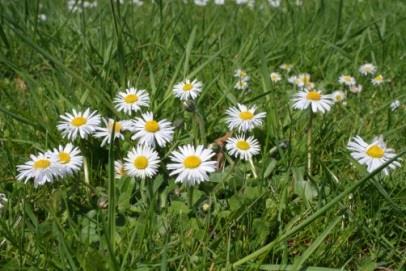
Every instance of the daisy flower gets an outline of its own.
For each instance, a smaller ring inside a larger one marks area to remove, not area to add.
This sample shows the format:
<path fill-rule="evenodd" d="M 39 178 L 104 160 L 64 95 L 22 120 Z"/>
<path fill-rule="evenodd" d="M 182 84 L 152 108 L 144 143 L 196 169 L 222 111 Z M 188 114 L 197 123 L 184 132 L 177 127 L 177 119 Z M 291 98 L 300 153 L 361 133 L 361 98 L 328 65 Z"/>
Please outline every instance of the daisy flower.
<path fill-rule="evenodd" d="M 210 149 L 207 149 L 202 145 L 195 147 L 191 145 L 186 145 L 184 146 L 180 146 L 177 151 L 173 151 L 170 157 L 172 162 L 167 165 L 168 170 L 170 170 L 170 176 L 178 175 L 175 182 L 179 182 L 184 183 L 190 185 L 195 185 L 208 180 L 208 173 L 211 173 L 215 171 L 217 162 L 210 159 L 216 154 Z"/>
<path fill-rule="evenodd" d="M 293 97 L 293 108 L 297 109 L 304 110 L 311 106 L 313 112 L 319 112 L 324 113 L 330 110 L 333 103 L 334 103 L 330 95 L 325 95 L 321 94 L 321 91 L 315 90 L 311 90 L 309 91 L 305 89 L 301 91 Z"/>
<path fill-rule="evenodd" d="M 157 174 L 160 161 L 158 154 L 154 149 L 149 146 L 143 145 L 139 145 L 130 151 L 125 159 L 124 167 L 128 175 L 129 176 L 136 177 L 142 179 L 150 178 Z"/>
<path fill-rule="evenodd" d="M 54 149 L 51 153 L 51 154 L 57 162 L 58 166 L 63 174 L 71 174 L 77 171 L 81 168 L 83 162 L 83 158 L 79 149 L 71 144 L 72 143 L 69 143 L 65 146 L 60 145 L 59 147 Z"/>
<path fill-rule="evenodd" d="M 375 65 L 374 67 L 374 65 L 370 63 L 366 63 L 366 64 L 361 65 L 359 69 L 359 72 L 363 75 L 365 76 L 369 74 L 375 74 L 375 73 L 377 69 Z"/>
<path fill-rule="evenodd" d="M 250 79 L 250 77 L 248 75 L 245 70 L 239 68 L 234 71 L 234 77 L 238 78 L 240 80 L 245 81 L 249 81 Z"/>
<path fill-rule="evenodd" d="M 34 181 L 34 186 L 43 185 L 48 182 L 53 182 L 55 178 L 61 176 L 61 172 L 56 159 L 52 156 L 50 152 L 40 153 L 37 155 L 30 155 L 31 160 L 26 162 L 25 164 L 19 165 L 17 166 L 17 170 L 19 173 L 17 176 L 17 180 L 26 182 L 33 177 Z"/>
<path fill-rule="evenodd" d="M 297 86 L 300 88 L 305 88 L 310 89 L 314 88 L 314 83 L 311 82 L 311 78 L 310 74 L 306 73 L 302 73 L 304 74 L 299 74 L 299 75 L 296 80 Z"/>
<path fill-rule="evenodd" d="M 340 90 L 336 90 L 338 91 L 334 91 L 331 96 L 332 96 L 333 99 L 335 103 L 343 102 L 346 98 L 346 94 L 342 91 Z"/>
<path fill-rule="evenodd" d="M 299 76 L 294 75 L 292 77 L 291 75 L 288 79 L 288 82 L 293 85 L 298 85 L 299 82 L 298 77 Z"/>
<path fill-rule="evenodd" d="M 379 75 L 372 79 L 371 81 L 373 85 L 380 85 L 384 83 L 384 79 L 382 75 L 380 73 Z"/>
<path fill-rule="evenodd" d="M 256 127 L 261 126 L 264 118 L 265 118 L 266 114 L 265 112 L 255 113 L 256 109 L 257 109 L 255 105 L 248 107 L 241 104 L 237 104 L 237 106 L 229 108 L 226 112 L 227 117 L 226 122 L 230 130 L 235 129 L 239 131 L 245 132 L 251 130 Z"/>
<path fill-rule="evenodd" d="M 88 107 L 83 113 L 73 109 L 72 113 L 64 113 L 66 114 L 59 117 L 62 119 L 57 126 L 57 128 L 62 134 L 62 136 L 67 138 L 70 140 L 75 140 L 79 136 L 85 140 L 88 136 L 88 135 L 93 133 L 100 124 L 100 117 L 97 113 L 97 111 L 92 111 Z"/>
<path fill-rule="evenodd" d="M 183 101 L 186 101 L 190 99 L 194 100 L 199 94 L 202 91 L 203 83 L 195 79 L 192 82 L 188 79 L 185 80 L 176 84 L 173 89 L 174 95 L 179 98 Z"/>
<path fill-rule="evenodd" d="M 252 136 L 251 136 L 247 138 L 243 135 L 242 135 L 234 137 L 230 137 L 227 141 L 226 146 L 227 151 L 228 150 L 229 154 L 237 158 L 240 158 L 244 160 L 249 160 L 252 156 L 257 155 L 260 151 L 260 146 L 257 140 Z"/>
<path fill-rule="evenodd" d="M 219 5 L 224 5 L 225 4 L 225 0 L 214 0 L 214 4 Z"/>
<path fill-rule="evenodd" d="M 269 5 L 276 8 L 279 7 L 280 7 L 281 3 L 281 0 L 268 0 Z"/>
<path fill-rule="evenodd" d="M 147 113 L 141 114 L 143 115 L 132 122 L 130 130 L 135 133 L 131 139 L 135 140 L 139 140 L 139 144 L 145 144 L 154 147 L 157 143 L 160 147 L 164 147 L 168 142 L 172 141 L 174 130 L 172 126 L 171 122 L 164 119 L 159 121 L 154 119 L 152 111 Z"/>
<path fill-rule="evenodd" d="M 238 80 L 234 86 L 234 88 L 240 90 L 244 90 L 248 89 L 248 81 L 242 80 Z"/>
<path fill-rule="evenodd" d="M 367 165 L 367 172 L 371 172 L 386 162 L 396 156 L 396 154 L 394 150 L 390 148 L 387 148 L 382 136 L 375 137 L 370 144 L 366 143 L 360 136 L 356 136 L 351 139 L 346 147 L 351 151 L 351 156 L 355 159 L 362 165 Z M 395 169 L 396 167 L 400 167 L 400 163 L 398 161 L 394 161 L 383 169 L 384 174 L 388 175 L 390 169 Z"/>
<path fill-rule="evenodd" d="M 338 80 L 339 83 L 350 87 L 356 84 L 356 82 L 355 78 L 349 75 L 341 75 Z"/>
<path fill-rule="evenodd" d="M 270 75 L 271 81 L 275 83 L 280 81 L 282 78 L 280 74 L 275 72 L 272 72 Z"/>
<path fill-rule="evenodd" d="M 121 160 L 117 160 L 114 162 L 114 166 L 115 178 L 117 179 L 124 178 L 122 177 L 128 176 L 128 174 L 124 164 Z"/>
<path fill-rule="evenodd" d="M 126 114 L 130 114 L 129 115 L 133 112 L 137 112 L 138 111 L 143 107 L 148 107 L 149 105 L 150 99 L 148 93 L 144 90 L 138 90 L 134 88 L 129 88 L 124 91 L 118 92 L 113 102 L 115 105 L 116 110 L 120 112 L 122 111 Z"/>
<path fill-rule="evenodd" d="M 350 86 L 349 90 L 353 93 L 360 93 L 362 91 L 363 87 L 362 85 L 358 84 L 359 85 L 354 85 Z"/>
<path fill-rule="evenodd" d="M 206 6 L 208 2 L 208 0 L 194 0 L 195 5 L 202 6 Z"/>
<path fill-rule="evenodd" d="M 290 72 L 293 67 L 293 64 L 288 64 L 284 63 L 280 65 L 279 68 L 288 72 Z"/>
<path fill-rule="evenodd" d="M 99 138 L 103 138 L 101 145 L 102 146 L 106 145 L 111 143 L 111 137 L 113 129 L 113 124 L 114 126 L 114 139 L 116 139 L 123 140 L 124 138 L 123 132 L 126 130 L 130 130 L 131 124 L 130 126 L 130 121 L 116 121 L 114 124 L 114 119 L 103 119 L 103 121 L 105 125 L 104 127 L 98 127 L 95 133 L 94 132 L 94 137 Z"/>
<path fill-rule="evenodd" d="M 393 111 L 397 110 L 400 106 L 400 101 L 398 100 L 394 100 L 390 105 L 391 111 Z"/>

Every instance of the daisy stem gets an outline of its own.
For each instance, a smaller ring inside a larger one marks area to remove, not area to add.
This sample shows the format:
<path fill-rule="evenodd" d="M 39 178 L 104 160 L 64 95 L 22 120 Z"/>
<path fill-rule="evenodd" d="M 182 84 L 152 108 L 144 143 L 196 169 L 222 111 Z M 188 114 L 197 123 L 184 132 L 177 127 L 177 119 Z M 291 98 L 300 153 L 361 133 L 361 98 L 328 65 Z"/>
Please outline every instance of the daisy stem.
<path fill-rule="evenodd" d="M 312 173 L 312 131 L 313 113 L 311 107 L 309 109 L 309 120 L 307 130 L 307 172 L 311 177 Z"/>
<path fill-rule="evenodd" d="M 201 114 L 199 109 L 196 108 L 196 111 L 194 112 L 194 116 L 197 123 L 200 136 L 201 144 L 206 144 L 206 137 L 205 126 L 205 122 Z"/>
<path fill-rule="evenodd" d="M 252 172 L 255 179 L 257 179 L 258 176 L 257 175 L 256 171 L 252 158 L 249 158 L 249 162 L 251 169 Z"/>
<path fill-rule="evenodd" d="M 194 188 L 193 186 L 189 186 L 188 189 L 188 204 L 191 210 L 192 210 L 193 202 L 193 196 Z"/>

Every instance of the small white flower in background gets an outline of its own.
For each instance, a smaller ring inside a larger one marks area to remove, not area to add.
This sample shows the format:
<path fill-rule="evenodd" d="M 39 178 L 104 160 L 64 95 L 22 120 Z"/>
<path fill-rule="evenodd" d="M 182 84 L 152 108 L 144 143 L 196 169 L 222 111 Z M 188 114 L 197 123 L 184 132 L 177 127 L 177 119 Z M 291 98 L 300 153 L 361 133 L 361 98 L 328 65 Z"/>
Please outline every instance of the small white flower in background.
<path fill-rule="evenodd" d="M 391 111 L 393 111 L 397 110 L 400 106 L 400 101 L 398 100 L 394 100 L 390 105 Z"/>
<path fill-rule="evenodd" d="M 236 4 L 241 5 L 246 4 L 250 1 L 248 0 L 236 0 Z"/>
<path fill-rule="evenodd" d="M 214 3 L 217 5 L 224 5 L 225 4 L 225 0 L 214 0 Z"/>
<path fill-rule="evenodd" d="M 114 104 L 115 102 L 115 108 L 120 112 L 122 111 L 127 114 L 131 115 L 132 112 L 136 112 L 140 110 L 142 106 L 143 107 L 148 107 L 149 105 L 150 99 L 148 93 L 144 90 L 138 90 L 134 88 L 129 88 L 124 91 L 120 92 L 118 92 L 113 102 Z"/>
<path fill-rule="evenodd" d="M 114 127 L 114 139 L 124 140 L 124 136 L 123 132 L 127 130 L 130 130 L 131 126 L 131 125 L 130 121 L 122 120 L 124 121 L 118 121 L 114 122 L 114 119 L 103 119 L 104 125 L 105 123 L 104 127 L 98 127 L 95 133 L 94 132 L 94 137 L 99 138 L 103 138 L 101 145 L 102 146 L 104 146 L 111 143 L 111 137 L 113 129 L 113 125 Z"/>
<path fill-rule="evenodd" d="M 132 0 L 132 4 L 136 5 L 137 6 L 142 6 L 144 4 L 142 0 Z"/>
<path fill-rule="evenodd" d="M 331 95 L 333 99 L 335 103 L 338 103 L 342 102 L 346 99 L 346 95 L 343 91 L 339 90 L 335 91 Z"/>
<path fill-rule="evenodd" d="M 199 6 L 206 6 L 208 2 L 208 0 L 194 0 L 194 3 Z"/>
<path fill-rule="evenodd" d="M 288 64 L 284 63 L 280 65 L 279 68 L 288 72 L 290 72 L 293 67 L 293 64 Z"/>
<path fill-rule="evenodd" d="M 128 174 L 124 164 L 123 161 L 119 160 L 116 160 L 114 163 L 114 173 L 115 179 L 120 179 L 124 177 L 128 176 Z"/>
<path fill-rule="evenodd" d="M 217 162 L 211 160 L 216 154 L 210 149 L 204 148 L 204 146 L 200 145 L 195 148 L 194 146 L 190 145 L 186 145 L 184 146 L 180 146 L 177 150 L 172 152 L 170 157 L 171 161 L 167 166 L 168 170 L 170 170 L 170 176 L 177 175 L 175 182 L 179 182 L 184 183 L 188 185 L 194 185 L 208 180 L 209 177 L 208 174 L 214 172 L 216 169 Z"/>
<path fill-rule="evenodd" d="M 45 14 L 39 14 L 38 16 L 39 20 L 43 21 L 47 21 L 47 15 Z"/>
<path fill-rule="evenodd" d="M 294 104 L 293 103 L 293 108 L 303 110 L 308 109 L 306 108 L 311 107 L 312 111 L 316 113 L 317 112 L 319 112 L 324 113 L 330 110 L 334 102 L 331 97 L 331 95 L 325 95 L 320 92 L 322 91 L 316 90 L 310 90 L 304 89 L 306 90 L 301 91 L 294 96 L 292 100 L 293 100 Z"/>
<path fill-rule="evenodd" d="M 302 6 L 303 4 L 303 0 L 296 0 L 295 4 L 298 6 Z"/>
<path fill-rule="evenodd" d="M 84 1 L 83 4 L 83 8 L 93 8 L 97 7 L 97 3 L 95 0 L 94 2 Z"/>
<path fill-rule="evenodd" d="M 167 143 L 171 142 L 173 138 L 174 130 L 171 123 L 165 119 L 161 120 L 155 120 L 152 112 L 148 112 L 141 115 L 143 116 L 132 121 L 130 129 L 135 134 L 130 138 L 134 140 L 139 140 L 139 144 L 146 144 L 153 147 L 157 144 L 161 147 L 164 147 Z"/>
<path fill-rule="evenodd" d="M 248 160 L 259 153 L 260 151 L 260 145 L 256 139 L 252 136 L 251 136 L 247 138 L 243 135 L 240 135 L 235 137 L 231 137 L 227 140 L 226 147 L 226 148 L 230 154 L 231 155 L 237 158 L 240 158 L 244 160 Z"/>
<path fill-rule="evenodd" d="M 341 75 L 338 80 L 339 83 L 347 86 L 350 87 L 356 84 L 356 82 L 355 78 L 349 75 Z"/>
<path fill-rule="evenodd" d="M 371 81 L 373 85 L 379 85 L 383 84 L 385 80 L 384 81 L 384 77 L 380 74 L 378 75 L 374 78 Z"/>
<path fill-rule="evenodd" d="M 3 209 L 6 204 L 7 204 L 8 200 L 5 194 L 4 193 L 0 193 L 0 209 Z"/>
<path fill-rule="evenodd" d="M 247 72 L 244 70 L 239 68 L 234 71 L 234 77 L 235 77 L 240 80 L 244 81 L 248 81 L 250 80 L 250 76 L 248 76 Z"/>
<path fill-rule="evenodd" d="M 234 86 L 234 88 L 240 90 L 244 90 L 248 89 L 248 81 L 242 80 L 238 80 Z"/>
<path fill-rule="evenodd" d="M 296 85 L 299 83 L 298 78 L 298 76 L 294 75 L 292 77 L 291 75 L 288 79 L 288 82 L 293 85 L 294 85 L 298 86 Z"/>
<path fill-rule="evenodd" d="M 67 138 L 70 140 L 74 140 L 78 137 L 85 139 L 90 135 L 94 133 L 96 129 L 100 124 L 101 121 L 99 116 L 96 111 L 91 111 L 88 107 L 83 113 L 74 109 L 73 109 L 72 113 L 64 113 L 66 114 L 59 117 L 62 119 L 57 126 L 57 129 L 61 132 L 63 137 Z"/>
<path fill-rule="evenodd" d="M 28 161 L 24 164 L 16 166 L 19 173 L 17 176 L 17 180 L 26 182 L 33 177 L 34 181 L 34 186 L 43 185 L 48 182 L 53 182 L 55 178 L 62 176 L 62 173 L 58 165 L 58 161 L 52 156 L 50 152 L 40 153 L 37 155 L 30 155 L 30 161 Z"/>
<path fill-rule="evenodd" d="M 269 5 L 273 7 L 280 7 L 281 3 L 281 0 L 268 0 Z"/>
<path fill-rule="evenodd" d="M 129 176 L 136 177 L 142 179 L 150 178 L 156 175 L 158 171 L 160 161 L 158 153 L 154 149 L 149 146 L 145 145 L 139 145 L 130 151 L 125 159 L 125 169 L 128 175 Z"/>
<path fill-rule="evenodd" d="M 271 81 L 275 83 L 280 81 L 282 78 L 280 74 L 276 72 L 272 72 L 270 75 Z"/>
<path fill-rule="evenodd" d="M 362 91 L 363 87 L 362 85 L 358 84 L 359 85 L 354 85 L 350 86 L 349 90 L 353 93 L 360 93 Z"/>
<path fill-rule="evenodd" d="M 264 118 L 265 118 L 266 114 L 265 112 L 255 113 L 256 109 L 257 109 L 255 105 L 248 107 L 241 104 L 237 104 L 237 106 L 227 109 L 226 114 L 227 115 L 226 122 L 230 130 L 236 129 L 241 132 L 249 131 L 256 127 L 261 126 Z"/>
<path fill-rule="evenodd" d="M 351 139 L 346 147 L 351 151 L 351 156 L 355 159 L 362 165 L 367 165 L 367 172 L 372 172 L 383 164 L 396 156 L 396 154 L 394 150 L 390 148 L 387 148 L 382 136 L 375 137 L 370 144 L 366 143 L 360 136 L 356 136 Z M 398 159 L 398 161 L 394 161 L 387 166 L 383 170 L 384 174 L 388 175 L 390 169 L 394 169 L 401 166 L 399 162 L 402 159 Z"/>
<path fill-rule="evenodd" d="M 301 73 L 303 74 L 299 74 L 296 79 L 296 83 L 299 88 L 313 89 L 314 87 L 314 83 L 311 82 L 311 78 L 310 74 L 306 73 Z"/>
<path fill-rule="evenodd" d="M 177 97 L 182 101 L 192 100 L 196 99 L 202 90 L 203 84 L 199 81 L 195 79 L 191 81 L 188 79 L 178 83 L 174 86 L 173 90 L 175 97 Z"/>
<path fill-rule="evenodd" d="M 367 76 L 365 75 L 371 74 L 371 75 L 375 74 L 377 70 L 376 66 L 374 66 L 374 65 L 370 63 L 366 63 L 366 64 L 361 65 L 359 69 L 359 71 L 362 75 Z"/>
<path fill-rule="evenodd" d="M 63 175 L 68 174 L 72 174 L 75 172 L 79 171 L 82 166 L 83 160 L 83 158 L 79 149 L 71 144 L 72 143 L 69 143 L 65 146 L 60 145 L 59 147 L 54 149 L 51 153 L 51 154 L 54 158 L 55 162 L 56 160 L 58 164 L 57 166 L 61 169 Z"/>

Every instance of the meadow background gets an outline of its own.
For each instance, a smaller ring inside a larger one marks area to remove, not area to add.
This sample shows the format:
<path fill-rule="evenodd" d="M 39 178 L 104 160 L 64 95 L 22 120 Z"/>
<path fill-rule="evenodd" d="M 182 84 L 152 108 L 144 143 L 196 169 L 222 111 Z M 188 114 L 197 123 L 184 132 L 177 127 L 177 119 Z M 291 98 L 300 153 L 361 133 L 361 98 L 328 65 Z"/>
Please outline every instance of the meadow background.
<path fill-rule="evenodd" d="M 9 199 L 0 212 L 0 270 L 222 270 L 298 270 L 302 267 L 315 270 L 404 270 L 406 258 L 406 197 L 405 190 L 406 170 L 404 165 L 387 177 L 371 176 L 351 158 L 346 147 L 349 138 L 358 134 L 367 139 L 382 134 L 389 146 L 400 152 L 406 145 L 405 105 L 406 97 L 406 2 L 400 0 L 380 1 L 305 0 L 303 5 L 297 6 L 294 1 L 283 1 L 280 8 L 271 8 L 266 1 L 258 1 L 254 9 L 227 0 L 224 7 L 210 3 L 204 7 L 180 1 L 147 1 L 141 6 L 113 1 L 98 1 L 98 7 L 78 12 L 70 12 L 65 1 L 20 0 L 16 1 L 0 0 L 0 190 Z M 176 124 L 175 140 L 162 153 L 163 158 L 178 145 L 193 143 L 213 144 L 228 131 L 223 118 L 225 110 L 236 103 L 255 104 L 268 115 L 263 127 L 254 131 L 261 144 L 261 154 L 253 158 L 258 178 L 253 175 L 249 164 L 225 156 L 223 167 L 206 182 L 195 188 L 191 207 L 186 187 L 175 183 L 163 166 L 151 186 L 129 177 L 112 182 L 111 161 L 123 156 L 134 143 L 128 140 L 112 147 L 100 147 L 100 141 L 92 139 L 83 144 L 82 151 L 89 160 L 89 185 L 85 182 L 83 173 L 38 188 L 16 181 L 16 166 L 26 161 L 29 155 L 65 143 L 56 127 L 60 115 L 68 111 L 90 107 L 105 116 L 124 117 L 114 111 L 112 100 L 117 91 L 125 88 L 128 83 L 140 89 L 146 89 L 151 97 L 150 110 Z M 360 94 L 347 93 L 346 105 L 338 104 L 328 113 L 316 116 L 313 122 L 313 176 L 305 175 L 307 113 L 292 110 L 290 100 L 295 88 L 286 81 L 287 73 L 277 68 L 283 63 L 295 64 L 290 74 L 309 72 L 316 84 L 329 92 L 341 88 L 337 81 L 341 74 L 352 74 L 365 87 Z M 196 77 L 205 84 L 195 106 L 202 117 L 200 123 L 172 94 L 173 85 L 183 79 Z M 375 63 L 387 81 L 380 87 L 373 86 L 358 73 L 358 67 L 367 62 Z M 251 78 L 249 92 L 234 89 L 234 69 L 245 68 Z M 282 72 L 284 79 L 275 85 L 268 75 L 274 71 Z M 392 112 L 389 106 L 395 98 L 401 101 L 400 109 Z"/>

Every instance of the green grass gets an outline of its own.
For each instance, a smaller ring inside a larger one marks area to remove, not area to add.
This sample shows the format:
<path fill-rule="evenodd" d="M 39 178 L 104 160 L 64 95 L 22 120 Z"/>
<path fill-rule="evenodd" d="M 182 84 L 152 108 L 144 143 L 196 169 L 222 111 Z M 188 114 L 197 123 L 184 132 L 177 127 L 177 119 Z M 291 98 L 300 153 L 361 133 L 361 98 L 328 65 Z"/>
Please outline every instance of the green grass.
<path fill-rule="evenodd" d="M 312 270 L 373 270 L 380 267 L 404 271 L 406 248 L 406 196 L 405 190 L 406 170 L 404 165 L 389 176 L 370 175 L 352 159 L 346 147 L 349 138 L 358 134 L 367 139 L 383 133 L 386 142 L 400 154 L 406 147 L 406 91 L 404 75 L 406 71 L 406 3 L 402 1 L 371 1 L 309 0 L 300 8 L 292 1 L 284 1 L 281 9 L 239 7 L 231 3 L 223 7 L 214 6 L 200 7 L 178 1 L 158 1 L 137 7 L 102 0 L 98 7 L 78 14 L 68 12 L 64 1 L 18 1 L 0 1 L 0 192 L 7 194 L 8 204 L 0 212 L 0 266 L 5 270 L 222 270 L 298 270 L 302 267 Z M 223 118 L 225 110 L 236 102 L 254 104 L 268 114 L 264 126 L 253 133 L 260 141 L 262 152 L 253 159 L 258 178 L 254 178 L 249 164 L 225 156 L 225 167 L 212 175 L 210 181 L 195 187 L 191 200 L 187 187 L 175 183 L 163 166 L 151 183 L 129 178 L 112 181 L 111 161 L 123 157 L 135 143 L 130 140 L 102 148 L 98 139 L 82 142 L 82 151 L 89 161 L 87 181 L 83 171 L 76 175 L 38 188 L 16 181 L 16 166 L 29 159 L 29 155 L 65 143 L 56 127 L 60 115 L 74 108 L 92 107 L 105 116 L 125 118 L 123 114 L 116 112 L 111 102 L 117 91 L 126 87 L 128 82 L 140 89 L 147 89 L 151 97 L 150 111 L 177 124 L 175 140 L 159 154 L 168 162 L 168 154 L 179 145 L 191 143 L 211 144 L 228 131 Z M 306 131 L 309 114 L 292 109 L 290 99 L 295 90 L 286 80 L 274 85 L 268 75 L 283 63 L 294 63 L 292 74 L 308 71 L 317 85 L 331 92 L 339 88 L 337 80 L 342 73 L 353 74 L 365 88 L 359 96 L 348 92 L 347 105 L 336 105 L 325 115 L 317 114 L 313 120 L 313 175 L 306 176 Z M 173 85 L 187 77 L 202 80 L 205 87 L 196 104 L 197 115 L 190 112 L 171 94 Z M 374 87 L 356 71 L 365 62 L 375 63 L 388 82 L 381 87 Z M 245 68 L 251 77 L 251 93 L 234 90 L 233 70 L 240 67 Z M 391 112 L 388 104 L 398 98 L 402 105 L 397 111 Z M 44 22 L 37 19 L 43 12 L 49 19 Z"/>

